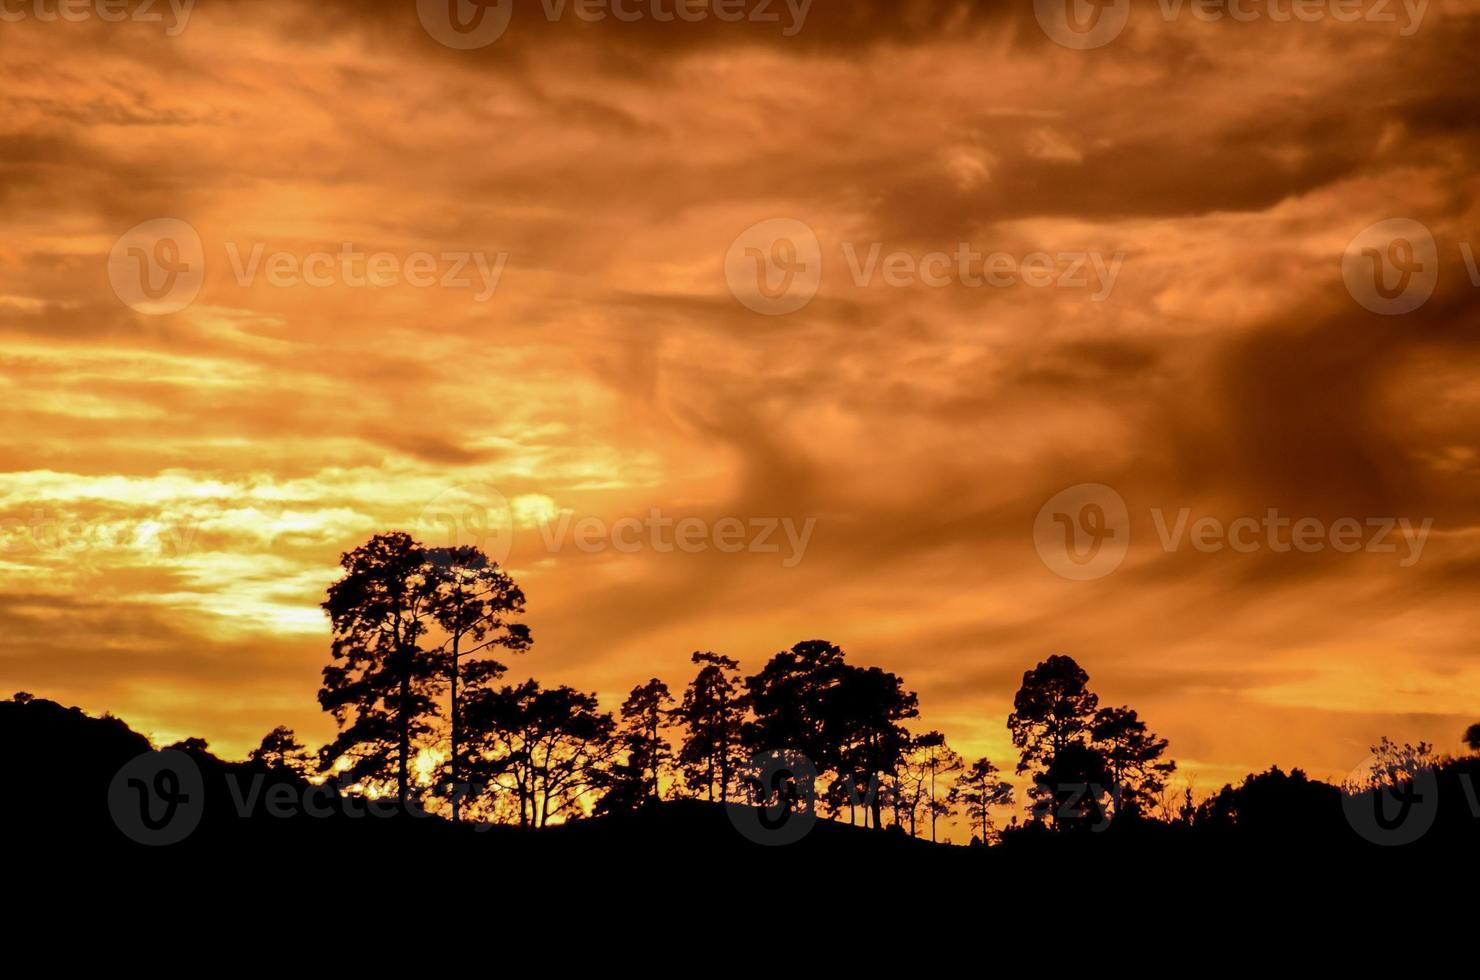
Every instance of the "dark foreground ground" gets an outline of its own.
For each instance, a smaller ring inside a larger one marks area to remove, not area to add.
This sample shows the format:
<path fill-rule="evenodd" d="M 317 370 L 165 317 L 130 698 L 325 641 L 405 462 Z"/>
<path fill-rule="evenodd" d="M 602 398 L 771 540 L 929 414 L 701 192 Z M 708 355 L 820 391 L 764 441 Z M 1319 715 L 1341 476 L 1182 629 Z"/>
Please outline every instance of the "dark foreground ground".
<path fill-rule="evenodd" d="M 1373 843 L 1361 817 L 1330 786 L 1282 778 L 1253 782 L 1230 798 L 1235 813 L 1200 825 L 1117 822 L 1101 833 L 1014 832 L 998 847 L 955 847 L 794 815 L 776 823 L 754 807 L 677 800 L 624 816 L 585 821 L 538 832 L 468 825 L 385 812 L 252 765 L 223 763 L 201 749 L 159 753 L 122 723 L 38 700 L 0 703 L 0 760 L 6 774 L 2 829 L 10 883 L 42 883 L 101 875 L 123 890 L 142 884 L 198 896 L 216 891 L 278 903 L 331 892 L 350 902 L 400 882 L 462 907 L 581 902 L 596 889 L 618 913 L 624 900 L 701 911 L 720 899 L 738 909 L 820 908 L 965 896 L 984 905 L 1017 900 L 1069 911 L 1090 900 L 1133 907 L 1235 900 L 1248 905 L 1322 892 L 1379 909 L 1431 886 L 1473 891 L 1480 827 L 1471 798 L 1480 767 L 1462 762 L 1447 770 L 1403 826 L 1379 828 L 1388 845 Z"/>

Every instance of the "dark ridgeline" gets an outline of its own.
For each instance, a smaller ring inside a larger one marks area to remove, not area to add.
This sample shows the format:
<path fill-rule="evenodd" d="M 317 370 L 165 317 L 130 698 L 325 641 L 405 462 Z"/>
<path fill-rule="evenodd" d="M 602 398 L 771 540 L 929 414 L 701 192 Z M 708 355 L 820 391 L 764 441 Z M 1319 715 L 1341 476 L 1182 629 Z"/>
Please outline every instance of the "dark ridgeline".
<path fill-rule="evenodd" d="M 523 594 L 504 571 L 475 548 L 427 549 L 405 534 L 392 532 L 349 553 L 324 605 L 334 627 L 332 654 L 318 699 L 340 731 L 315 757 L 287 727 L 275 728 L 241 764 L 218 760 L 201 739 L 188 739 L 162 753 L 199 773 L 199 825 L 169 847 L 148 847 L 158 829 L 144 800 L 151 790 L 184 799 L 197 784 L 135 769 L 156 758 L 147 740 L 113 717 L 96 718 L 23 693 L 0 703 L 0 744 L 15 793 L 3 813 L 7 831 L 61 846 L 163 861 L 224 854 L 308 859 L 357 849 L 439 851 L 469 866 L 538 871 L 631 859 L 671 874 L 698 861 L 719 876 L 779 871 L 796 860 L 878 861 L 900 874 L 948 875 L 1089 861 L 1133 867 L 1183 867 L 1189 861 L 1333 861 L 1362 868 L 1410 854 L 1471 854 L 1480 835 L 1480 758 L 1444 759 L 1428 747 L 1379 743 L 1364 783 L 1339 787 L 1271 768 L 1198 802 L 1189 787 L 1174 793 L 1168 747 L 1130 707 L 1102 707 L 1079 663 L 1056 654 L 1026 672 L 1007 721 L 1030 806 L 1013 815 L 1016 793 L 993 759 L 964 760 L 937 730 L 914 735 L 904 724 L 920 717 L 918 697 L 894 673 L 850 664 L 838 646 L 814 639 L 778 653 L 747 678 L 734 660 L 708 651 L 692 654 L 698 671 L 677 699 L 657 677 L 634 688 L 614 718 L 592 694 L 538 683 L 499 684 L 507 669 L 487 652 L 530 649 Z M 934 845 L 942 822 L 959 815 L 971 834 L 969 848 Z M 1407 840 L 1400 825 L 1416 812 L 1423 825 Z M 1463 736 L 1471 750 L 1480 750 L 1480 724 Z"/>

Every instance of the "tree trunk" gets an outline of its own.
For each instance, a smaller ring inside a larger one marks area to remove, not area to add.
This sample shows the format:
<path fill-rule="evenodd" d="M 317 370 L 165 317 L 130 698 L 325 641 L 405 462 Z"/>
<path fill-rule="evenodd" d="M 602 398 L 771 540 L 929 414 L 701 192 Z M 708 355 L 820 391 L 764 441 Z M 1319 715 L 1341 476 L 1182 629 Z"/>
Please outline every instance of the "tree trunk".
<path fill-rule="evenodd" d="M 453 634 L 450 688 L 450 773 L 454 823 L 460 822 L 460 812 L 461 796 L 458 777 L 458 703 L 459 653 L 460 631 Z"/>
<path fill-rule="evenodd" d="M 728 747 L 727 731 L 728 719 L 724 694 L 722 688 L 718 694 L 718 706 L 717 725 L 719 762 L 721 783 L 720 790 L 720 798 L 722 803 L 726 802 L 727 781 Z M 711 785 L 713 785 L 714 767 L 713 745 L 711 748 L 711 753 L 709 761 Z"/>
<path fill-rule="evenodd" d="M 937 818 L 935 806 L 934 807 L 936 790 L 935 781 L 935 768 L 932 763 L 931 771 L 930 807 L 931 815 L 931 839 L 932 843 L 936 843 L 936 822 Z"/>
<path fill-rule="evenodd" d="M 651 760 L 652 766 L 651 795 L 653 804 L 660 802 L 659 778 L 659 729 L 656 714 L 649 732 L 652 756 Z"/>
<path fill-rule="evenodd" d="M 400 684 L 400 698 L 399 725 L 400 731 L 398 777 L 398 798 L 403 807 L 408 798 L 408 787 L 410 732 L 410 720 L 408 713 L 410 694 L 410 678 L 408 673 L 403 672 Z"/>

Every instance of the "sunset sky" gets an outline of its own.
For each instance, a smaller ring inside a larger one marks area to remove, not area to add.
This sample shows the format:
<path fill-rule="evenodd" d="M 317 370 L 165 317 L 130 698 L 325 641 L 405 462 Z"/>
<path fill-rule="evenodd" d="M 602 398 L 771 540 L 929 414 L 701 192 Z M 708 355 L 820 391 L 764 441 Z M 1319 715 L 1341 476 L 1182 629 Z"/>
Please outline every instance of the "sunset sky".
<path fill-rule="evenodd" d="M 1042 4 L 835 0 L 769 5 L 780 19 L 657 18 L 674 0 L 627 2 L 639 19 L 594 21 L 518 0 L 500 37 L 464 51 L 437 40 L 436 4 L 205 0 L 162 21 L 41 18 L 55 0 L 7 0 L 0 28 L 0 684 L 122 718 L 162 742 L 197 734 L 233 758 L 281 723 L 318 745 L 333 729 L 314 701 L 330 635 L 320 604 L 342 553 L 380 530 L 410 529 L 437 545 L 438 514 L 486 506 L 528 603 L 535 644 L 511 673 L 597 691 L 609 709 L 649 676 L 686 684 L 691 651 L 712 648 L 755 670 L 775 651 L 815 637 L 904 676 L 924 714 L 964 754 L 1015 763 L 1004 722 L 1023 671 L 1054 652 L 1076 657 L 1105 702 L 1136 707 L 1203 791 L 1271 762 L 1339 777 L 1383 734 L 1456 751 L 1465 726 L 1480 719 L 1480 295 L 1470 242 L 1480 246 L 1480 7 L 1470 3 L 1389 4 L 1397 19 L 1204 21 L 1171 1 L 1115 4 L 1126 26 L 1100 47 L 1080 51 L 1051 39 Z M 1317 520 L 1432 524 L 1417 555 L 1395 526 L 1387 550 L 1240 548 L 1166 547 L 1160 529 L 1187 518 Z M 1129 551 L 1107 575 L 1066 578 L 1043 554 L 1039 510 L 1061 490 L 1108 486 L 1127 507 Z M 1421 223 L 1435 247 L 1417 252 L 1433 295 L 1410 313 L 1373 313 L 1343 275 L 1343 257 L 1365 228 L 1395 218 Z M 168 220 L 199 235 L 177 258 L 204 280 L 170 313 L 119 288 L 138 226 Z M 821 277 L 810 303 L 777 313 L 743 276 L 761 222 L 815 234 L 798 258 Z M 957 263 L 961 250 L 1018 261 L 1046 252 L 1053 272 L 973 286 Z M 708 547 L 668 548 L 642 532 L 576 535 L 654 513 L 704 529 Z M 763 551 L 715 546 L 720 525 L 776 528 Z"/>

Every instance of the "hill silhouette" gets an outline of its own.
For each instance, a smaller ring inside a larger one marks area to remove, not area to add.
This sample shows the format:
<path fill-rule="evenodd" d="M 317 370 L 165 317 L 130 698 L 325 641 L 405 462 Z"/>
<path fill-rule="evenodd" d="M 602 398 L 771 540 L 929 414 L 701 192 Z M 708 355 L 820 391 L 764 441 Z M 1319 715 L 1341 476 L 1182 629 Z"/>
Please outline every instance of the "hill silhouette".
<path fill-rule="evenodd" d="M 1336 787 L 1272 768 L 1205 801 L 1199 818 L 1183 823 L 1118 818 L 1100 832 L 1056 833 L 1039 822 L 1007 830 L 996 846 L 954 846 L 913 838 L 897 828 L 877 831 L 818 817 L 785 844 L 754 805 L 675 800 L 540 829 L 478 823 L 455 825 L 441 816 L 401 813 L 392 799 L 375 803 L 260 762 L 223 762 L 198 739 L 157 750 L 118 718 L 97 718 L 44 699 L 0 702 L 0 758 L 17 788 L 4 812 L 6 839 L 32 842 L 20 862 L 58 854 L 126 869 L 231 867 L 269 878 L 275 869 L 332 869 L 329 873 L 362 873 L 369 868 L 454 860 L 472 888 L 479 874 L 534 875 L 552 883 L 580 875 L 638 877 L 652 887 L 697 869 L 732 888 L 766 890 L 799 874 L 861 874 L 921 882 L 978 881 L 991 876 L 1106 874 L 1153 876 L 1163 874 L 1231 875 L 1250 880 L 1261 872 L 1308 878 L 1432 874 L 1475 856 L 1480 839 L 1472 795 L 1480 780 L 1480 759 L 1456 760 L 1437 773 L 1422 802 L 1425 829 L 1402 847 L 1383 847 L 1366 838 L 1356 813 L 1373 800 L 1362 793 L 1355 805 Z M 199 817 L 182 839 L 165 844 L 142 841 L 129 827 L 135 794 L 119 776 L 142 762 L 183 759 L 199 772 L 199 786 L 178 785 Z M 793 812 L 776 824 L 803 819 Z"/>

